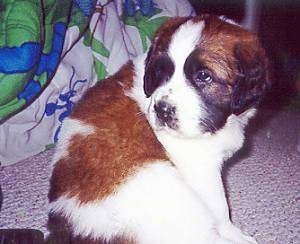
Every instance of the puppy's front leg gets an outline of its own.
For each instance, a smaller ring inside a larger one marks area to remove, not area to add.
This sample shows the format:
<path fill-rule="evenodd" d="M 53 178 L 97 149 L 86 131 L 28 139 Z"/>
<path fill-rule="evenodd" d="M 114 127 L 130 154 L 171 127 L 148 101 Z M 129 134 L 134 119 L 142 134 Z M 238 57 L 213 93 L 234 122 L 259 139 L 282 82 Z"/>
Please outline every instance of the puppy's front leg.
<path fill-rule="evenodd" d="M 224 154 L 223 160 L 225 160 L 229 157 L 235 152 L 242 147 L 244 139 L 244 128 L 248 122 L 249 119 L 255 115 L 255 109 L 251 109 L 238 116 L 234 115 L 230 116 L 226 124 L 223 129 L 219 131 L 218 135 L 214 138 L 218 143 L 223 142 L 223 146 L 220 147 L 217 146 L 217 148 L 221 148 L 225 151 L 220 152 Z M 255 239 L 242 233 L 242 231 L 238 228 L 233 225 L 229 218 L 229 213 L 225 196 L 224 192 L 219 193 L 219 200 L 221 205 L 227 205 L 223 207 L 223 214 L 216 208 L 214 210 L 217 217 L 219 225 L 219 230 L 220 234 L 226 238 L 234 241 L 238 243 L 256 243 Z M 219 185 L 223 188 L 221 180 L 220 181 L 221 175 L 218 179 Z"/>
<path fill-rule="evenodd" d="M 222 181 L 221 176 L 221 168 L 213 166 L 212 161 L 208 160 L 209 161 L 203 161 L 199 164 L 194 163 L 195 167 L 189 167 L 190 169 L 182 170 L 183 175 L 188 183 L 197 193 L 200 197 L 201 200 L 207 207 L 213 215 L 215 219 L 215 224 L 220 236 L 237 244 L 255 244 L 256 242 L 253 238 L 242 233 L 242 231 L 233 225 L 230 219 L 229 215 L 229 211 Z"/>
<path fill-rule="evenodd" d="M 166 133 L 162 132 L 158 133 L 158 137 L 168 152 L 172 160 L 187 182 L 198 194 L 207 207 L 212 213 L 215 218 L 217 227 L 221 236 L 234 242 L 240 244 L 245 244 L 256 243 L 254 239 L 245 235 L 231 223 L 228 208 L 221 176 L 221 172 L 223 161 L 229 157 L 242 146 L 244 139 L 244 128 L 249 118 L 255 113 L 251 110 L 239 116 L 233 115 L 229 118 L 225 126 L 221 130 L 214 134 L 203 139 L 184 139 L 172 137 Z"/>
<path fill-rule="evenodd" d="M 244 135 L 244 131 L 245 127 L 248 123 L 249 119 L 250 119 L 256 114 L 256 109 L 251 108 L 247 110 L 243 113 L 239 115 L 235 115 L 233 114 L 228 117 L 226 123 L 222 129 L 220 130 L 210 138 L 210 143 L 215 150 L 215 154 L 219 155 L 222 159 L 222 163 L 229 158 L 243 146 L 245 136 Z"/>
<path fill-rule="evenodd" d="M 211 166 L 210 162 L 202 162 L 206 165 L 202 165 L 201 169 L 196 170 L 192 170 L 186 174 L 186 177 L 189 178 L 189 183 L 197 192 L 201 199 L 212 213 L 215 218 L 216 223 L 216 227 L 218 230 L 220 235 L 224 238 L 238 244 L 255 244 L 256 242 L 253 238 L 242 233 L 242 231 L 233 225 L 230 219 L 229 215 L 229 211 L 222 181 L 221 177 L 221 173 L 220 169 L 215 168 Z"/>
<path fill-rule="evenodd" d="M 199 166 L 193 170 L 185 170 L 184 174 L 188 182 L 195 191 L 197 192 L 201 199 L 212 213 L 216 221 L 217 228 L 222 229 L 221 227 L 227 225 L 228 222 L 230 222 L 229 213 L 228 207 L 226 199 L 222 180 L 221 175 L 221 168 L 213 166 L 209 160 L 206 162 L 201 162 L 201 166 Z"/>

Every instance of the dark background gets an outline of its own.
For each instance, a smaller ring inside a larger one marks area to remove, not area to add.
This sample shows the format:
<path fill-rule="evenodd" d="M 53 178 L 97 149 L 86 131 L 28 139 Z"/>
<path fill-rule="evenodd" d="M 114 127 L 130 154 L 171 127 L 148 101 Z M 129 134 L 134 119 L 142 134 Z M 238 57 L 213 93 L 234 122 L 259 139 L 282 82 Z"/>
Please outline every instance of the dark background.
<path fill-rule="evenodd" d="M 275 107 L 286 106 L 292 103 L 298 103 L 298 109 L 300 104 L 300 0 L 258 0 L 260 7 L 258 10 L 259 15 L 256 31 L 260 38 L 263 45 L 267 51 L 271 64 L 271 74 L 273 86 L 263 105 Z M 245 1 L 241 0 L 189 0 L 198 14 L 203 13 L 211 13 L 219 15 L 224 15 L 239 22 L 244 18 L 245 12 Z"/>

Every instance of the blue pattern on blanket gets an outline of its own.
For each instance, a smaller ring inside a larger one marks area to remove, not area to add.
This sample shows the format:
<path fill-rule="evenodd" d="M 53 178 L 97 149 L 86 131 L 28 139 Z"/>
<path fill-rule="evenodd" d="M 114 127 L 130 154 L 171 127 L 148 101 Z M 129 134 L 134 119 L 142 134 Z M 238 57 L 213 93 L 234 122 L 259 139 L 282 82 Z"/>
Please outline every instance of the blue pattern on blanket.
<path fill-rule="evenodd" d="M 81 9 L 79 10 L 82 10 L 85 16 L 90 16 L 92 13 L 94 9 L 95 1 L 96 0 L 74 0 L 75 4 Z"/>
<path fill-rule="evenodd" d="M 153 15 L 155 11 L 154 4 L 152 0 L 138 0 L 137 2 L 133 0 L 125 0 L 123 6 L 124 4 L 124 13 L 128 16 L 132 17 L 137 13 L 135 12 L 139 9 L 144 16 L 151 16 Z"/>
<path fill-rule="evenodd" d="M 51 116 L 57 111 L 61 111 L 59 116 L 58 118 L 60 125 L 56 128 L 54 136 L 54 140 L 55 144 L 58 140 L 58 137 L 61 127 L 63 120 L 68 117 L 71 113 L 74 106 L 74 101 L 73 103 L 72 98 L 76 96 L 77 92 L 76 89 L 77 85 L 81 83 L 82 84 L 87 82 L 87 80 L 86 79 L 82 80 L 77 80 L 74 82 L 71 81 L 73 80 L 75 73 L 75 69 L 76 68 L 72 67 L 73 74 L 72 75 L 69 82 L 69 88 L 67 92 L 60 94 L 58 99 L 55 103 L 51 102 L 46 104 L 45 113 L 46 116 Z"/>
<path fill-rule="evenodd" d="M 16 47 L 6 47 L 0 48 L 0 73 L 10 74 L 17 73 L 21 73 L 30 71 L 33 68 L 37 61 L 42 46 L 35 42 L 27 42 L 20 45 L 22 46 Z"/>
<path fill-rule="evenodd" d="M 2 19 L 0 26 L 0 34 L 1 32 L 0 44 L 0 124 L 14 114 L 25 108 L 35 100 L 47 86 L 53 77 L 60 62 L 66 31 L 69 26 L 78 25 L 82 28 L 88 24 L 88 18 L 93 11 L 95 4 L 95 0 L 74 0 L 74 5 L 72 0 L 68 1 L 39 0 L 35 1 L 29 0 L 16 0 L 14 1 L 4 0 L 4 8 L 0 8 L 0 19 Z"/>
<path fill-rule="evenodd" d="M 40 60 L 38 68 L 36 74 L 40 76 L 43 72 L 47 72 L 48 78 L 52 74 L 56 67 L 59 61 L 60 56 L 63 46 L 64 41 L 64 37 L 66 30 L 66 24 L 62 23 L 56 23 L 54 27 L 54 34 L 52 42 L 52 48 L 49 54 L 42 54 Z"/>
<path fill-rule="evenodd" d="M 59 61 L 61 52 L 63 47 L 64 37 L 64 36 L 66 29 L 66 25 L 63 23 L 56 23 L 54 27 L 54 34 L 52 44 L 52 48 L 49 54 L 45 54 L 43 53 L 41 54 L 39 63 L 38 68 L 35 74 L 39 76 L 44 72 L 46 72 L 47 76 L 49 79 L 55 70 Z M 18 95 L 18 99 L 25 99 L 27 103 L 38 94 L 41 90 L 41 84 L 37 81 L 33 79 L 31 79 L 26 85 L 22 92 Z"/>

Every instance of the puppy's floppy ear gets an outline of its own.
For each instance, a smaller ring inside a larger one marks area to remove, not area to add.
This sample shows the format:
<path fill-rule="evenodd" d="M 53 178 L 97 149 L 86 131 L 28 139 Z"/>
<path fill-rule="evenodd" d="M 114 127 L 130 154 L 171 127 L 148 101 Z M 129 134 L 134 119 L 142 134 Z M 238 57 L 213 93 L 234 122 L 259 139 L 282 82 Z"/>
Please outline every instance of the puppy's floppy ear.
<path fill-rule="evenodd" d="M 152 48 L 150 48 L 148 55 L 146 59 L 145 67 L 144 82 L 144 91 L 147 97 L 150 97 L 155 90 L 162 84 L 168 81 L 173 73 L 175 68 L 173 63 L 169 56 L 166 54 L 161 54 L 157 56 L 153 55 L 154 56 L 151 56 L 152 50 Z"/>
<path fill-rule="evenodd" d="M 260 47 L 260 44 L 256 43 L 245 43 L 243 44 L 237 44 L 234 50 L 234 54 L 237 64 L 238 72 L 236 80 L 234 84 L 232 96 L 231 101 L 231 109 L 233 114 L 239 114 L 243 112 L 249 108 L 258 104 L 262 99 L 268 88 L 270 88 L 270 82 L 268 78 L 268 61 L 266 57 L 264 49 Z"/>
<path fill-rule="evenodd" d="M 147 97 L 150 97 L 152 94 L 158 87 L 169 79 L 173 73 L 175 68 L 173 63 L 167 53 L 168 48 L 171 41 L 172 36 L 175 32 L 178 27 L 192 17 L 173 17 L 161 26 L 156 32 L 147 56 L 145 63 L 144 87 L 144 91 Z"/>

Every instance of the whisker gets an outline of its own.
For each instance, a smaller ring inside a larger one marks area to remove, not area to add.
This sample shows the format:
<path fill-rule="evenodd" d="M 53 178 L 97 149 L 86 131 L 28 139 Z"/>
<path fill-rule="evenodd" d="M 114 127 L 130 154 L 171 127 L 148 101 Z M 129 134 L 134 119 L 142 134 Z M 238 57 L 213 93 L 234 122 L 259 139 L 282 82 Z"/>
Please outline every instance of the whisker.
<path fill-rule="evenodd" d="M 136 115 L 139 119 L 140 118 L 144 116 L 144 113 L 140 111 L 136 113 Z"/>
<path fill-rule="evenodd" d="M 218 129 L 213 125 L 213 121 L 208 118 L 203 118 L 205 119 L 200 119 L 200 124 L 201 124 L 209 130 L 209 131 L 214 132 Z"/>
<path fill-rule="evenodd" d="M 140 111 L 135 114 L 136 116 L 136 123 L 135 124 L 137 125 L 143 121 L 143 117 L 145 116 L 143 112 Z"/>

